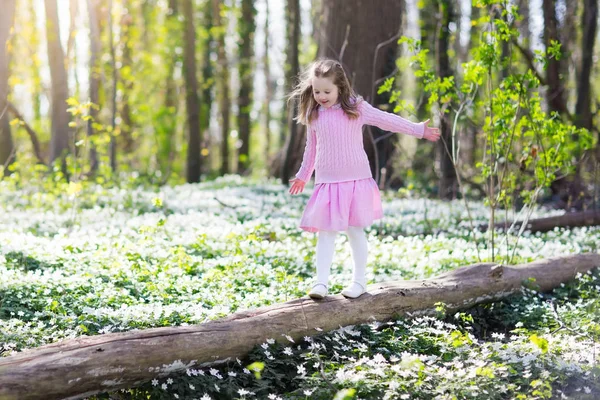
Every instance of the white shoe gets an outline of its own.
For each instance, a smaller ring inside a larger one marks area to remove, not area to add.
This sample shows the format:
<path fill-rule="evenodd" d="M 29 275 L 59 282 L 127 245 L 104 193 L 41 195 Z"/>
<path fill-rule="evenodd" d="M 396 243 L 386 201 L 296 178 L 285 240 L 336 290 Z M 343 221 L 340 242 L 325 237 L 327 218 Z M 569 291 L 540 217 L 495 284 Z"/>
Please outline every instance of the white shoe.
<path fill-rule="evenodd" d="M 310 298 L 315 299 L 323 299 L 327 294 L 328 290 L 326 285 L 321 283 L 318 283 L 313 286 L 311 290 L 308 294 Z"/>
<path fill-rule="evenodd" d="M 360 296 L 364 293 L 366 292 L 366 287 L 361 284 L 355 281 L 352 284 L 344 289 L 341 294 L 345 297 L 354 299 Z"/>

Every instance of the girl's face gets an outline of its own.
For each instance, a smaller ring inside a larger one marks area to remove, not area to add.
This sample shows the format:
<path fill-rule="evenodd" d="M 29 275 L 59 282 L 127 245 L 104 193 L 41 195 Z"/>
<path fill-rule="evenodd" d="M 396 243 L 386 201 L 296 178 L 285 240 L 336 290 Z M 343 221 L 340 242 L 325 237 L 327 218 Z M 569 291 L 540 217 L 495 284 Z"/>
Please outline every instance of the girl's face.
<path fill-rule="evenodd" d="M 328 108 L 337 103 L 338 97 L 338 87 L 336 86 L 331 78 L 323 77 L 313 77 L 312 80 L 313 95 L 315 100 L 321 105 L 326 108 Z"/>

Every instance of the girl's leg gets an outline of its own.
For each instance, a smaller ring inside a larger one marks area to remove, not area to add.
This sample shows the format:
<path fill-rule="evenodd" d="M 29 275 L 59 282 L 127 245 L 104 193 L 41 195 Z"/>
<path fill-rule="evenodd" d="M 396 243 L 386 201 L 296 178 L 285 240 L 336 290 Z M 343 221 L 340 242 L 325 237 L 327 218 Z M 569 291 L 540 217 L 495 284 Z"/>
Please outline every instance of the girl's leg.
<path fill-rule="evenodd" d="M 350 226 L 346 231 L 351 248 L 354 263 L 353 278 L 353 283 L 345 289 L 342 293 L 345 297 L 356 298 L 366 291 L 366 269 L 368 253 L 368 242 L 363 228 Z"/>
<path fill-rule="evenodd" d="M 327 288 L 330 272 L 330 270 L 333 259 L 335 247 L 335 240 L 337 236 L 337 232 L 331 231 L 319 231 L 318 236 L 316 254 L 316 262 L 317 276 L 315 285 L 309 294 L 310 297 L 315 298 L 323 298 L 327 293 Z"/>

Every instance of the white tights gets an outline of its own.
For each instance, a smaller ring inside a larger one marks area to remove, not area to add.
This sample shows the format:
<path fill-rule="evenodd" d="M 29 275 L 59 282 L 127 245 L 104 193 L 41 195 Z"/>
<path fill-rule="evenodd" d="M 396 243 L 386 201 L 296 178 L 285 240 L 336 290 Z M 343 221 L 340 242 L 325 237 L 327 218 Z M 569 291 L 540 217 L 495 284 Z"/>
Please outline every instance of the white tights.
<path fill-rule="evenodd" d="M 366 269 L 368 250 L 368 245 L 365 233 L 362 228 L 350 226 L 346 232 L 351 248 L 354 263 L 353 280 L 359 283 L 366 288 Z M 330 269 L 333 259 L 335 247 L 335 240 L 337 236 L 337 232 L 333 231 L 319 231 L 318 236 L 316 255 L 317 276 L 316 283 L 321 283 L 328 287 L 328 282 L 330 273 Z"/>

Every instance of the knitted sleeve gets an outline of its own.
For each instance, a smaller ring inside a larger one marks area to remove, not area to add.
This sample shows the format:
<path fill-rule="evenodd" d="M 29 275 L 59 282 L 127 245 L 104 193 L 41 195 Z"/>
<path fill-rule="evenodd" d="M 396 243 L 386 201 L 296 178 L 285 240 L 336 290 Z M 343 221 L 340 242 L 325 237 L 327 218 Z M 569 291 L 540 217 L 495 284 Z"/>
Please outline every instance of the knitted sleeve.
<path fill-rule="evenodd" d="M 362 99 L 358 107 L 362 120 L 365 125 L 371 125 L 376 126 L 386 131 L 404 133 L 419 138 L 423 138 L 424 132 L 424 123 L 414 123 L 397 115 L 380 110 L 374 107 Z"/>
<path fill-rule="evenodd" d="M 309 124 L 307 127 L 307 137 L 305 149 L 301 166 L 295 177 L 299 179 L 304 182 L 308 182 L 313 174 L 316 157 L 316 146 L 317 142 L 316 133 Z"/>

